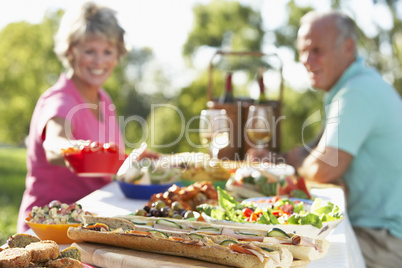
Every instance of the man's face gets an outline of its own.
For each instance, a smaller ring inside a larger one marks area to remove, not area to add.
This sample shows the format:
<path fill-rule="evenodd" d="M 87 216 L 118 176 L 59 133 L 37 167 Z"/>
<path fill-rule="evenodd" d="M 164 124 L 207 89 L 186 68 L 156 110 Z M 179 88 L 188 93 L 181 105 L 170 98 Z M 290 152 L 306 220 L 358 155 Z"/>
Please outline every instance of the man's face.
<path fill-rule="evenodd" d="M 308 72 L 311 83 L 314 88 L 325 91 L 329 91 L 334 85 L 351 62 L 350 53 L 346 53 L 347 46 L 345 41 L 338 44 L 336 43 L 338 32 L 333 22 L 327 19 L 322 19 L 322 20 L 307 24 L 303 24 L 300 28 L 298 33 L 297 46 L 299 53 L 299 59 L 304 65 Z"/>

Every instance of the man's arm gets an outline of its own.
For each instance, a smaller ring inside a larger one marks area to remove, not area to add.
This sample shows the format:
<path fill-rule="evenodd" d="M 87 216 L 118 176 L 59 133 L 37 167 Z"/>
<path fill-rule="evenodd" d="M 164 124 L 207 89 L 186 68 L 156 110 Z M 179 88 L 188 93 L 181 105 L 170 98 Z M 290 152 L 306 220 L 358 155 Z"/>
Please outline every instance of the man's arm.
<path fill-rule="evenodd" d="M 342 150 L 337 149 L 332 147 L 325 147 L 324 150 L 314 149 L 305 159 L 302 164 L 297 170 L 299 175 L 307 179 L 323 183 L 333 183 L 340 178 L 341 178 L 348 168 L 353 159 L 352 155 Z"/>
<path fill-rule="evenodd" d="M 322 129 L 318 135 L 317 135 L 313 141 L 308 144 L 307 143 L 307 148 L 304 146 L 293 147 L 289 152 L 285 153 L 285 155 L 286 163 L 296 168 L 297 169 L 301 166 L 303 162 L 309 154 L 309 150 L 311 150 L 317 146 L 322 136 L 323 132 L 323 130 Z"/>

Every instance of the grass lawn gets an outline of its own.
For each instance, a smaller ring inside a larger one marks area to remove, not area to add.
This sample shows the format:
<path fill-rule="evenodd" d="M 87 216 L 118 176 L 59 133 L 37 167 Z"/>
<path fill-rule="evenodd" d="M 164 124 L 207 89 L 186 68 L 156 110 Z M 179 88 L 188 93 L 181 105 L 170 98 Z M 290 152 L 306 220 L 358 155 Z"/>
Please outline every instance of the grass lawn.
<path fill-rule="evenodd" d="M 16 233 L 16 228 L 19 208 L 23 192 L 25 188 L 26 164 L 26 148 L 14 148 L 0 148 L 0 245 L 4 244 L 10 236 Z"/>

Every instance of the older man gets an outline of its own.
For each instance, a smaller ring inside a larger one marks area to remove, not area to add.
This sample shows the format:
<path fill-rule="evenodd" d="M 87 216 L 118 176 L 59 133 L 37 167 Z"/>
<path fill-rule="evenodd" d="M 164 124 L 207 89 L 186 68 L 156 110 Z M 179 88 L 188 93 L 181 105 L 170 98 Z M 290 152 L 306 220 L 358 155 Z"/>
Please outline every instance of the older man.
<path fill-rule="evenodd" d="M 377 71 L 364 65 L 363 58 L 358 56 L 356 47 L 357 35 L 354 22 L 346 15 L 336 12 L 319 13 L 314 11 L 307 14 L 302 18 L 297 40 L 297 46 L 301 61 L 307 70 L 312 87 L 326 92 L 324 101 L 325 107 L 324 130 L 315 147 L 311 148 L 306 145 L 292 149 L 286 156 L 287 163 L 295 166 L 300 175 L 310 180 L 325 183 L 332 183 L 340 181 L 346 184 L 348 191 L 347 211 L 356 233 L 368 267 L 402 267 L 402 208 L 402 167 L 400 155 L 402 151 L 402 103 L 399 95 L 392 86 L 385 82 Z"/>

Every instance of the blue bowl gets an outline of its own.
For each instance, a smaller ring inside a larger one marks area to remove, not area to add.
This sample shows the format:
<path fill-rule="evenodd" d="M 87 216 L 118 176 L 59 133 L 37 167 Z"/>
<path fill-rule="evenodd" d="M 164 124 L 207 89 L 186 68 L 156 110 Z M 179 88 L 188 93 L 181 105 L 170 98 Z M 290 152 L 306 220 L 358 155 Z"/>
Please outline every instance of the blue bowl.
<path fill-rule="evenodd" d="M 173 184 L 172 183 L 168 184 L 162 184 L 140 185 L 136 184 L 121 182 L 122 181 L 117 181 L 120 188 L 126 198 L 137 199 L 144 199 L 149 200 L 152 195 L 156 193 L 163 193 L 169 189 Z"/>
<path fill-rule="evenodd" d="M 191 185 L 195 183 L 197 181 L 181 180 L 179 181 L 178 181 L 175 183 L 179 186 L 184 186 L 186 187 Z M 222 189 L 224 189 L 225 191 L 227 181 L 213 181 L 213 186 L 214 186 L 216 190 L 218 186 Z"/>

